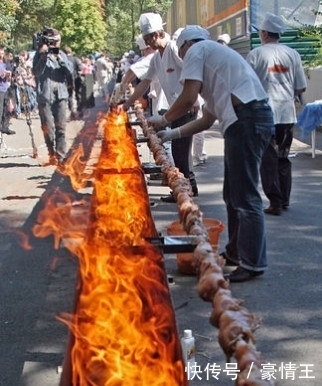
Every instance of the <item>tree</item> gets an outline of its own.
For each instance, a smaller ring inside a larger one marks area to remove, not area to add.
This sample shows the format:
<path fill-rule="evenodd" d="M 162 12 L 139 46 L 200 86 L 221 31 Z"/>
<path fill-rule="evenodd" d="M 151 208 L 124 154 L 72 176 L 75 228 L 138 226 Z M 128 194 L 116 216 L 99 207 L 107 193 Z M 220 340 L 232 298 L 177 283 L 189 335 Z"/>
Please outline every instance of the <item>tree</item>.
<path fill-rule="evenodd" d="M 17 22 L 15 16 L 16 11 L 19 7 L 19 2 L 15 0 L 1 0 L 0 5 L 0 40 L 1 44 L 7 44 L 8 39 L 10 38 L 11 34 L 15 27 Z"/>
<path fill-rule="evenodd" d="M 0 0 L 0 42 L 8 44 L 17 51 L 24 49 L 30 50 L 32 46 L 32 38 L 35 33 L 42 31 L 45 25 L 51 26 L 60 30 L 62 34 L 62 45 L 68 44 L 78 54 L 107 50 L 108 54 L 115 57 L 119 57 L 126 51 L 130 49 L 136 49 L 135 38 L 139 33 L 138 20 L 141 13 L 155 11 L 164 16 L 173 0 L 77 0 Z"/>
<path fill-rule="evenodd" d="M 78 54 L 94 53 L 96 51 L 101 51 L 106 49 L 106 35 L 105 12 L 101 1 L 85 0 L 56 0 L 54 9 L 55 19 L 55 27 L 62 33 L 62 44 L 66 44 L 71 47 L 74 52 Z"/>
<path fill-rule="evenodd" d="M 303 58 L 303 65 L 307 68 L 317 67 L 322 65 L 322 27 L 318 26 L 310 26 L 306 25 L 300 29 L 300 35 L 303 41 L 308 41 L 310 45 L 310 54 Z"/>
<path fill-rule="evenodd" d="M 310 11 L 313 12 L 315 20 L 315 25 L 304 24 L 297 20 L 297 21 L 301 26 L 300 30 L 299 28 L 301 39 L 308 41 L 310 45 L 310 55 L 307 55 L 303 62 L 304 66 L 308 69 L 309 68 L 320 66 L 322 65 L 322 24 L 318 23 L 317 20 L 321 21 L 322 17 L 322 13 L 319 6 L 318 10 L 314 9 Z"/>
<path fill-rule="evenodd" d="M 17 23 L 12 35 L 13 40 L 13 44 L 16 50 L 26 49 L 29 50 L 32 48 L 32 44 L 33 40 L 32 38 L 35 33 L 43 31 L 43 27 L 46 25 L 51 25 L 54 19 L 53 8 L 54 4 L 54 0 L 23 0 L 20 5 L 16 12 L 16 19 Z"/>
<path fill-rule="evenodd" d="M 107 29 L 107 44 L 108 52 L 114 56 L 119 57 L 126 51 L 132 48 L 136 48 L 135 40 L 136 36 L 140 33 L 138 25 L 138 22 L 140 14 L 146 12 L 156 12 L 164 16 L 173 1 L 169 0 L 157 1 L 151 0 L 106 0 L 105 2 Z"/>

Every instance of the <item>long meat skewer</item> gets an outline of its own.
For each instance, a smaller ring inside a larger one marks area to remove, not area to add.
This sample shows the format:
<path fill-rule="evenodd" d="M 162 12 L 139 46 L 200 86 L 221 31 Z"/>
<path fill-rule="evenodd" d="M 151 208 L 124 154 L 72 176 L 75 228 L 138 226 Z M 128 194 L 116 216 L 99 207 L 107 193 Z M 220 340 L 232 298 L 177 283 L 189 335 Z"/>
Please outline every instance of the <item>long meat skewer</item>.
<path fill-rule="evenodd" d="M 166 175 L 169 186 L 172 190 L 178 206 L 179 217 L 184 230 L 190 235 L 197 235 L 198 243 L 193 255 L 193 263 L 198 279 L 198 293 L 203 300 L 211 302 L 213 308 L 210 319 L 210 323 L 219 329 L 218 341 L 226 356 L 227 361 L 234 356 L 238 364 L 239 373 L 236 382 L 236 386 L 263 386 L 274 385 L 273 380 L 262 379 L 261 372 L 261 363 L 264 363 L 262 356 L 256 349 L 255 340 L 253 333 L 260 327 L 261 319 L 248 311 L 242 304 L 242 300 L 234 298 L 229 288 L 229 282 L 224 278 L 222 269 L 225 264 L 224 259 L 214 251 L 210 243 L 207 230 L 203 223 L 203 215 L 198 205 L 193 202 L 190 183 L 184 176 L 169 160 L 159 138 L 151 127 L 147 123 L 140 105 L 135 105 L 135 111 L 145 136 L 149 138 L 148 144 L 157 165 L 161 165 L 162 172 Z"/>

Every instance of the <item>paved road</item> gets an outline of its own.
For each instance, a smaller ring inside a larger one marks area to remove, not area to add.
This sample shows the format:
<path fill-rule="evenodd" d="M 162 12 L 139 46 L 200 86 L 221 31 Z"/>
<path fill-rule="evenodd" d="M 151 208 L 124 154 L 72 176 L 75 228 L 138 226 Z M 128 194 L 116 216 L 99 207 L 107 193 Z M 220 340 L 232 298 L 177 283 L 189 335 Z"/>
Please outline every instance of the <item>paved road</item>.
<path fill-rule="evenodd" d="M 54 318 L 58 313 L 71 311 L 75 288 L 76 264 L 64 248 L 53 249 L 53 239 L 29 239 L 32 250 L 20 247 L 23 241 L 22 232 L 28 235 L 45 200 L 56 187 L 72 194 L 73 190 L 67 177 L 58 173 L 54 167 L 43 166 L 47 156 L 38 121 L 36 117 L 32 123 L 39 156 L 34 160 L 27 126 L 24 120 L 13 120 L 12 127 L 18 134 L 5 138 L 6 148 L 2 147 L 0 154 L 0 330 L 0 386 L 58 386 L 60 376 L 57 371 L 62 363 L 67 341 L 67 328 Z M 236 297 L 244 300 L 244 306 L 251 312 L 262 318 L 262 325 L 255 334 L 257 349 L 262 352 L 264 363 L 274 363 L 277 371 L 275 375 L 279 385 L 306 386 L 318 386 L 322 384 L 322 360 L 320 355 L 322 340 L 321 302 L 322 298 L 321 266 L 322 248 L 322 175 L 322 152 L 318 151 L 315 160 L 311 157 L 310 146 L 295 139 L 292 150 L 293 172 L 293 186 L 291 207 L 279 217 L 266 217 L 269 263 L 269 269 L 264 276 L 251 282 L 231 285 L 231 290 Z M 202 369 L 214 362 L 225 369 L 225 357 L 217 341 L 218 331 L 209 324 L 211 305 L 198 297 L 196 277 L 179 274 L 176 264 L 176 256 L 167 254 L 165 258 L 166 273 L 172 276 L 174 282 L 170 288 L 179 333 L 188 328 L 192 328 L 196 341 L 196 358 Z M 219 133 L 212 128 L 206 134 L 205 146 L 208 157 L 207 164 L 196 168 L 200 194 L 195 200 L 206 217 L 218 219 L 226 224 L 225 208 L 222 199 L 223 161 L 223 142 Z M 84 159 L 92 168 L 100 143 L 100 133 L 96 124 L 97 114 L 104 107 L 98 99 L 96 108 L 88 111 L 85 121 L 73 121 L 68 124 L 68 145 L 74 148 L 84 143 Z M 156 182 L 148 184 L 150 200 L 154 202 L 152 213 L 158 231 L 165 233 L 170 223 L 178 218 L 175 204 L 164 204 L 159 199 L 160 195 L 166 194 L 169 189 Z M 206 379 L 205 370 L 200 380 L 191 381 L 191 385 L 232 385 L 233 381 L 222 372 L 219 381 Z M 278 369 L 284 363 L 296 364 L 297 370 L 287 378 Z M 143 162 L 150 159 L 150 153 L 142 145 L 138 148 Z M 307 365 L 312 365 L 314 378 L 301 378 Z M 89 196 L 91 190 L 85 188 L 74 197 L 75 201 Z M 317 132 L 317 149 L 322 150 L 322 134 Z M 227 239 L 226 229 L 221 236 L 219 244 L 223 247 Z"/>

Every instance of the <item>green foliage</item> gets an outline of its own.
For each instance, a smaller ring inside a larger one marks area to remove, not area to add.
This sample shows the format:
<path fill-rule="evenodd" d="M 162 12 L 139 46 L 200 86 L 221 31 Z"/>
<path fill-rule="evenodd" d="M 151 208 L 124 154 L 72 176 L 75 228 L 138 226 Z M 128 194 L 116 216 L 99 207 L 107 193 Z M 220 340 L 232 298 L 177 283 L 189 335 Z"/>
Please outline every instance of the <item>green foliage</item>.
<path fill-rule="evenodd" d="M 77 54 L 92 53 L 96 51 L 107 51 L 110 56 L 119 57 L 126 51 L 130 49 L 136 49 L 135 38 L 139 34 L 138 21 L 140 14 L 144 12 L 158 12 L 164 17 L 173 0 L 42 0 L 0 0 L 0 42 L 4 43 L 17 51 L 24 49 L 30 50 L 32 46 L 32 38 L 35 33 L 42 31 L 45 25 L 51 26 L 60 30 L 62 34 L 62 45 L 69 45 Z"/>
<path fill-rule="evenodd" d="M 26 0 L 22 1 L 19 9 L 17 10 L 16 15 L 17 25 L 15 29 L 12 34 L 13 44 L 17 51 L 24 49 L 30 50 L 32 47 L 32 38 L 34 34 L 43 30 L 44 25 L 51 25 L 54 17 L 53 12 L 54 0 Z"/>
<path fill-rule="evenodd" d="M 296 22 L 301 26 L 299 29 L 301 39 L 305 40 L 310 42 L 311 47 L 310 51 L 311 51 L 307 58 L 304 58 L 303 63 L 306 69 L 314 67 L 321 66 L 322 64 L 322 25 L 318 25 L 308 24 L 301 23 L 301 21 L 296 19 Z M 314 14 L 315 24 L 319 24 L 318 19 L 321 19 L 322 14 L 319 10 L 313 9 L 310 12 Z"/>
<path fill-rule="evenodd" d="M 9 42 L 11 32 L 13 31 L 16 26 L 17 22 L 15 17 L 15 13 L 18 8 L 19 8 L 19 4 L 18 1 L 14 0 L 1 0 L 0 3 L 0 43 L 3 44 L 8 45 L 8 40 Z"/>
<path fill-rule="evenodd" d="M 124 52 L 130 49 L 137 49 L 135 41 L 136 36 L 140 33 L 138 25 L 138 22 L 140 14 L 146 12 L 156 12 L 164 16 L 173 1 L 167 0 L 163 1 L 145 0 L 105 0 L 107 30 L 107 47 L 110 54 L 117 57 L 121 57 Z"/>
<path fill-rule="evenodd" d="M 78 54 L 85 54 L 105 50 L 106 46 L 106 25 L 104 19 L 104 11 L 99 1 L 87 0 L 56 0 L 55 15 L 55 28 L 59 29 L 62 35 L 62 45 L 66 44 L 71 47 L 74 52 Z"/>
<path fill-rule="evenodd" d="M 1 17 L 4 17 L 10 15 L 14 15 L 15 13 L 15 12 L 19 6 L 19 1 L 13 0 L 2 0 L 0 4 L 0 13 Z"/>
<path fill-rule="evenodd" d="M 322 26 L 318 26 L 304 25 L 300 30 L 300 35 L 302 39 L 306 39 L 311 41 L 311 45 L 312 47 L 311 52 L 315 52 L 315 55 L 311 55 L 308 59 L 303 61 L 305 63 L 303 63 L 305 67 L 311 67 L 321 66 L 322 64 Z"/>

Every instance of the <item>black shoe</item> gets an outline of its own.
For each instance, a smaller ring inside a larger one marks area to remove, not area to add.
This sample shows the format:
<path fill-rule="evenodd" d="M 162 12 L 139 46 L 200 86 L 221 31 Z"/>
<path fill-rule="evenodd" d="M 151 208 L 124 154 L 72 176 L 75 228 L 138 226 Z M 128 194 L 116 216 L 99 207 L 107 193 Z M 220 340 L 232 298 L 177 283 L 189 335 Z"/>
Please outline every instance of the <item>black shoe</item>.
<path fill-rule="evenodd" d="M 272 215 L 279 216 L 282 214 L 282 209 L 278 207 L 270 206 L 264 209 L 264 213 Z"/>
<path fill-rule="evenodd" d="M 161 201 L 168 203 L 176 203 L 176 201 L 173 194 L 171 192 L 170 194 L 166 196 L 163 196 L 159 199 L 161 199 Z"/>
<path fill-rule="evenodd" d="M 285 202 L 282 204 L 282 208 L 285 210 L 287 210 L 289 207 L 289 202 Z"/>
<path fill-rule="evenodd" d="M 16 131 L 9 129 L 8 129 L 4 131 L 0 131 L 4 134 L 11 135 L 16 134 Z"/>
<path fill-rule="evenodd" d="M 224 258 L 225 260 L 225 266 L 239 266 L 240 262 L 238 259 L 238 262 L 235 261 L 229 258 L 226 252 L 222 252 L 221 254 L 220 252 L 220 256 Z"/>
<path fill-rule="evenodd" d="M 228 274 L 225 274 L 224 277 L 231 282 L 243 282 L 251 280 L 263 274 L 265 272 L 263 271 L 251 271 L 241 267 L 238 267 L 237 269 Z"/>

